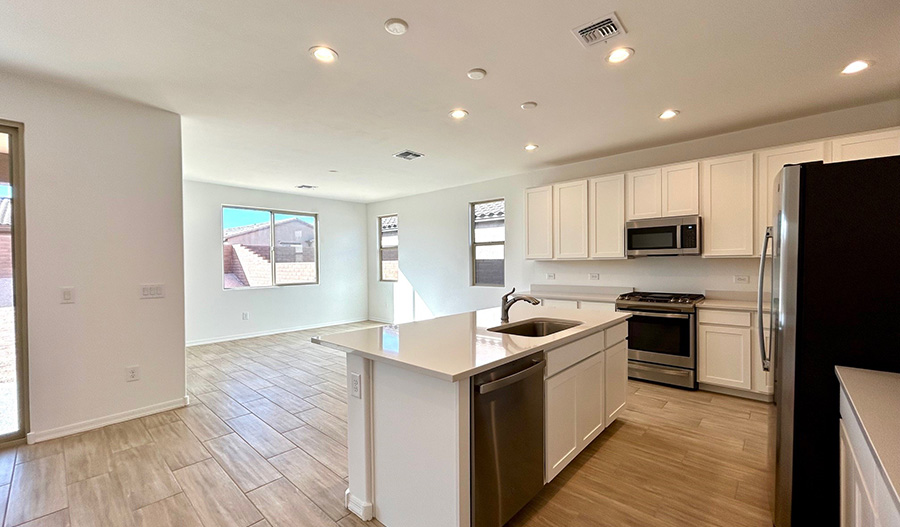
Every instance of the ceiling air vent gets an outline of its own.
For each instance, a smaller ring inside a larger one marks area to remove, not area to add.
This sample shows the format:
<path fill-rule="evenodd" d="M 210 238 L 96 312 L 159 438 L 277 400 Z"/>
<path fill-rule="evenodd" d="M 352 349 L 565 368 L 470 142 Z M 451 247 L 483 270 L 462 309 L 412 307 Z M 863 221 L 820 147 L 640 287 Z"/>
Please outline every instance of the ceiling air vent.
<path fill-rule="evenodd" d="M 424 157 L 424 154 L 420 153 L 410 150 L 406 150 L 401 152 L 395 153 L 394 156 L 395 157 L 406 160 L 413 160 L 419 158 Z"/>
<path fill-rule="evenodd" d="M 585 48 L 605 41 L 621 33 L 627 33 L 614 13 L 612 13 L 585 25 L 574 28 L 572 31 Z"/>

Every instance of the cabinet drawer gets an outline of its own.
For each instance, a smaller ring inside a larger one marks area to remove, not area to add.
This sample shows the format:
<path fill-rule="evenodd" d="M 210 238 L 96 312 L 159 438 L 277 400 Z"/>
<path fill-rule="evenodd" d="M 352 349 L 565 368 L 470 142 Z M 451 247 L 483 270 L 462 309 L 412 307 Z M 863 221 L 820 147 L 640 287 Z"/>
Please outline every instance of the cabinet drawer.
<path fill-rule="evenodd" d="M 625 340 L 628 334 L 628 327 L 627 323 L 621 323 L 606 330 L 606 347 L 611 347 L 620 342 Z"/>
<path fill-rule="evenodd" d="M 605 349 L 605 332 L 601 331 L 591 335 L 547 352 L 547 372 L 546 374 L 548 378 L 593 355 Z"/>
<path fill-rule="evenodd" d="M 700 309 L 698 319 L 700 324 L 713 324 L 746 327 L 751 327 L 751 313 L 747 312 L 731 311 L 719 311 Z"/>

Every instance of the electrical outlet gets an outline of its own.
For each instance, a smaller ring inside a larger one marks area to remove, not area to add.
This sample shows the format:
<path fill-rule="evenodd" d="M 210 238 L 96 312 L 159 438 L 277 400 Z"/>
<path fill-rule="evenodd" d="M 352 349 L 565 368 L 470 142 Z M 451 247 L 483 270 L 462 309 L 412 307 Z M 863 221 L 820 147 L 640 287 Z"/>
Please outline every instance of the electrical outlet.
<path fill-rule="evenodd" d="M 555 273 L 546 273 L 546 279 L 551 280 L 555 280 L 556 278 L 556 277 Z"/>
<path fill-rule="evenodd" d="M 734 275 L 733 278 L 734 283 L 743 284 L 748 284 L 750 283 L 749 276 L 745 275 Z"/>
<path fill-rule="evenodd" d="M 140 366 L 131 366 L 126 368 L 126 374 L 125 378 L 126 382 L 131 382 L 140 380 Z"/>
<path fill-rule="evenodd" d="M 75 294 L 74 287 L 63 287 L 59 289 L 61 293 L 60 300 L 61 304 L 75 304 Z"/>
<path fill-rule="evenodd" d="M 250 312 L 242 312 L 242 320 L 245 321 L 249 321 L 250 319 Z"/>
<path fill-rule="evenodd" d="M 600 278 L 600 274 L 598 273 L 590 273 L 589 276 L 589 280 L 599 280 Z"/>
<path fill-rule="evenodd" d="M 356 398 L 361 398 L 361 375 L 355 372 L 350 374 L 350 395 Z"/>
<path fill-rule="evenodd" d="M 157 299 L 165 297 L 165 289 L 164 284 L 142 284 L 140 287 L 140 299 Z"/>

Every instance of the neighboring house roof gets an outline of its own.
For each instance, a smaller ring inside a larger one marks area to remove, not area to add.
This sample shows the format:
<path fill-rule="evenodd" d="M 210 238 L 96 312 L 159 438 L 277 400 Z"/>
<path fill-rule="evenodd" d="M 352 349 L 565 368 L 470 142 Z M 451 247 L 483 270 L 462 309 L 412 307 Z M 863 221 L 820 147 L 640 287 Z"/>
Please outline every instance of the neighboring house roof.
<path fill-rule="evenodd" d="M 224 238 L 228 239 L 232 237 L 249 233 L 269 228 L 270 224 L 268 221 L 260 223 L 248 225 L 229 228 L 224 229 Z M 294 217 L 276 221 L 275 224 L 279 225 L 295 221 L 302 223 L 306 226 L 312 228 L 313 225 L 298 218 Z"/>
<path fill-rule="evenodd" d="M 0 199 L 0 225 L 5 226 L 10 226 L 12 222 L 12 198 L 4 197 Z"/>
<path fill-rule="evenodd" d="M 397 230 L 398 224 L 398 216 L 396 215 L 388 216 L 381 218 L 382 231 L 388 231 Z"/>
<path fill-rule="evenodd" d="M 498 200 L 496 201 L 476 204 L 474 213 L 476 221 L 497 220 L 505 218 L 505 200 Z"/>

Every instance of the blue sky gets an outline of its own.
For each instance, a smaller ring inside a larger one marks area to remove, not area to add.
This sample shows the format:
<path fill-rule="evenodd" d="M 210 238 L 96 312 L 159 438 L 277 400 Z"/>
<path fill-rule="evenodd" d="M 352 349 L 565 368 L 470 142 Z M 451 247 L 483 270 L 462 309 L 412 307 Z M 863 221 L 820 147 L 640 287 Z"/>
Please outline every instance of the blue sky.
<path fill-rule="evenodd" d="M 7 184 L 0 184 L 0 197 L 11 197 L 11 186 Z"/>
<path fill-rule="evenodd" d="M 267 222 L 269 221 L 269 212 L 251 209 L 227 208 L 223 208 L 223 228 L 227 229 L 229 228 Z M 276 221 L 292 217 L 294 215 L 280 214 L 276 214 Z M 300 216 L 301 220 L 311 224 L 315 223 L 312 217 L 304 216 Z"/>

